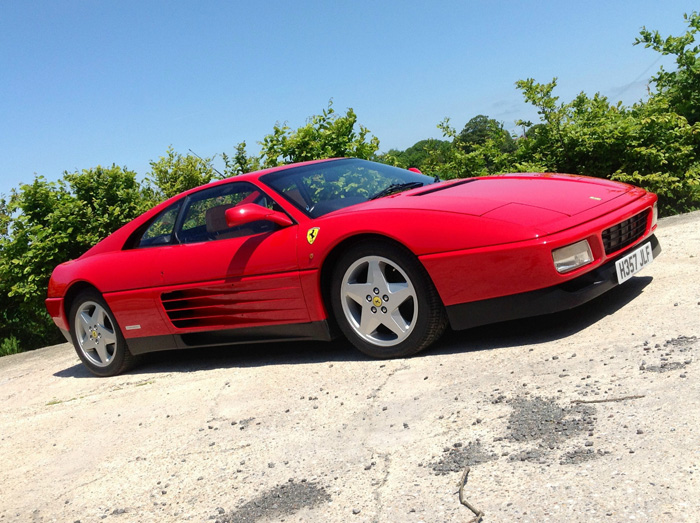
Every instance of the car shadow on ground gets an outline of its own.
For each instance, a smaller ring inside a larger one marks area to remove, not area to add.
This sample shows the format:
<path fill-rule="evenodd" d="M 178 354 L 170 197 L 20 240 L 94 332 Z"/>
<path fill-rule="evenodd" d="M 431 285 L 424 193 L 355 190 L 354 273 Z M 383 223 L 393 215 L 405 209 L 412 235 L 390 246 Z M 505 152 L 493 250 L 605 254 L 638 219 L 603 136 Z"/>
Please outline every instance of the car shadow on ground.
<path fill-rule="evenodd" d="M 257 343 L 153 352 L 141 356 L 136 366 L 125 374 L 136 375 L 162 373 L 184 373 L 229 368 L 242 368 L 275 365 L 306 364 L 369 360 L 342 337 L 332 342 L 309 341 Z M 78 378 L 95 378 L 81 362 L 71 367 L 54 373 L 55 377 Z"/>
<path fill-rule="evenodd" d="M 589 327 L 605 317 L 614 313 L 639 296 L 652 281 L 652 277 L 635 277 L 622 286 L 616 287 L 602 296 L 577 308 L 554 314 L 499 323 L 462 331 L 447 331 L 439 341 L 416 357 L 422 357 L 532 345 L 569 337 Z M 327 363 L 346 361 L 375 361 L 362 354 L 342 337 L 332 342 L 303 341 L 299 342 L 277 342 L 156 352 L 144 355 L 137 366 L 128 373 L 134 375 L 160 373 L 183 373 L 228 368 L 240 368 L 276 365 Z M 83 378 L 94 377 L 81 363 L 53 374 L 58 377 Z"/>
<path fill-rule="evenodd" d="M 54 373 L 53 375 L 56 377 L 65 378 L 94 378 L 95 376 L 89 372 L 85 366 L 81 363 L 78 364 Z"/>
<path fill-rule="evenodd" d="M 613 314 L 638 297 L 652 281 L 653 277 L 635 277 L 621 286 L 616 287 L 599 297 L 576 308 L 556 313 L 483 326 L 463 331 L 449 331 L 433 348 L 426 351 L 425 355 L 433 355 L 524 346 L 544 343 L 567 338 L 593 325 L 605 317 Z"/>

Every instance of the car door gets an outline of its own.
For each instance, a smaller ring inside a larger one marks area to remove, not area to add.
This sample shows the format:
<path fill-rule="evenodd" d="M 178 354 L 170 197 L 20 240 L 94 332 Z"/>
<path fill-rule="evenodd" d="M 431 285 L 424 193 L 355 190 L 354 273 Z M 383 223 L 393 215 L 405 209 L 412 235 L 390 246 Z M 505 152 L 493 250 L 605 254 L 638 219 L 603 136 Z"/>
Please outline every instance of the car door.
<path fill-rule="evenodd" d="M 301 287 L 296 250 L 297 224 L 284 227 L 269 221 L 261 220 L 234 227 L 228 227 L 225 216 L 226 209 L 251 202 L 277 211 L 282 209 L 260 189 L 251 183 L 234 181 L 209 188 L 189 195 L 183 204 L 175 229 L 176 243 L 165 248 L 161 254 L 162 285 L 160 301 L 174 334 L 182 334 L 186 332 L 244 328 L 308 322 L 309 316 Z"/>
<path fill-rule="evenodd" d="M 145 229 L 134 234 L 123 250 L 96 256 L 87 259 L 88 264 L 94 261 L 100 269 L 102 283 L 99 287 L 122 329 L 123 334 L 127 339 L 170 335 L 170 327 L 162 314 L 155 313 L 159 308 L 159 289 L 163 283 L 161 265 L 164 252 L 172 242 L 175 224 L 183 201 L 179 200 L 162 211 L 146 225 Z M 109 263 L 105 263 L 105 256 L 109 257 Z M 108 273 L 104 270 L 105 266 L 109 267 Z"/>

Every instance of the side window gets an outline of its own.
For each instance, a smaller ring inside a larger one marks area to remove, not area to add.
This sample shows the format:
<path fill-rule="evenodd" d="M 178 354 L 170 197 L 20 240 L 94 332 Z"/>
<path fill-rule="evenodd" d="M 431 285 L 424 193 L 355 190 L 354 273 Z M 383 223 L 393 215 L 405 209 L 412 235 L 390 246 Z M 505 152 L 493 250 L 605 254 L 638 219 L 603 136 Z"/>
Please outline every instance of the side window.
<path fill-rule="evenodd" d="M 139 248 L 170 244 L 174 227 L 182 203 L 180 200 L 160 213 L 140 237 L 137 246 Z"/>
<path fill-rule="evenodd" d="M 246 182 L 235 182 L 204 190 L 189 197 L 186 204 L 177 237 L 181 243 L 191 243 L 232 238 L 276 230 L 279 226 L 271 222 L 262 220 L 230 228 L 226 223 L 225 212 L 230 208 L 243 204 L 254 203 L 272 209 L 278 210 L 278 206 L 255 186 Z"/>

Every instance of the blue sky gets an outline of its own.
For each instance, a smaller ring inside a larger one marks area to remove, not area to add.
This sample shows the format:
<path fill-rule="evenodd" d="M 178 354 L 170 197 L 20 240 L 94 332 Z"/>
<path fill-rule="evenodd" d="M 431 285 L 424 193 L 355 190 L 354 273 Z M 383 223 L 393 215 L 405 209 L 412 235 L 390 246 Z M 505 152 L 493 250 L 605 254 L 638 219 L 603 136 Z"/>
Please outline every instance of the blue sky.
<path fill-rule="evenodd" d="M 66 171 L 116 163 L 146 175 L 150 161 L 164 155 L 169 144 L 183 154 L 191 148 L 203 157 L 228 152 L 244 139 L 252 150 L 277 121 L 297 127 L 326 107 L 331 97 L 339 113 L 352 106 L 363 124 L 382 140 L 380 150 L 408 147 L 420 139 L 441 136 L 435 125 L 447 115 L 458 129 L 474 116 L 483 113 L 500 121 L 511 131 L 517 118 L 536 119 L 536 112 L 524 103 L 513 83 L 529 76 L 543 83 L 559 77 L 556 94 L 568 101 L 580 91 L 603 94 L 630 104 L 644 97 L 649 77 L 670 60 L 632 43 L 643 25 L 674 36 L 686 30 L 682 14 L 698 8 L 694 2 L 681 0 L 562 1 L 358 2 L 322 1 L 294 2 L 137 1 L 5 0 L 0 17 L 0 195 L 33 180 L 35 173 L 55 181 Z"/>

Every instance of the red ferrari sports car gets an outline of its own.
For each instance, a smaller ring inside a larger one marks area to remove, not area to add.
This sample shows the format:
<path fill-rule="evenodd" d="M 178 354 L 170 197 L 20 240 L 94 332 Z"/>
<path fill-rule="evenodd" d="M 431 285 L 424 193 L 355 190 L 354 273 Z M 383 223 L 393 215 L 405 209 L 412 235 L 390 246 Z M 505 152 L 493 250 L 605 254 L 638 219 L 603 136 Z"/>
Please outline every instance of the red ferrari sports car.
<path fill-rule="evenodd" d="M 413 355 L 439 338 L 448 324 L 455 330 L 576 307 L 625 281 L 655 258 L 661 250 L 653 233 L 657 225 L 656 195 L 638 188 L 605 180 L 561 174 L 513 174 L 444 181 L 415 172 L 357 159 L 333 159 L 283 166 L 215 182 L 173 197 L 124 226 L 76 259 L 57 266 L 48 285 L 47 309 L 89 370 L 99 376 L 115 375 L 129 368 L 139 354 L 157 350 L 288 340 L 330 340 L 341 333 L 366 355 L 383 358 Z"/>

